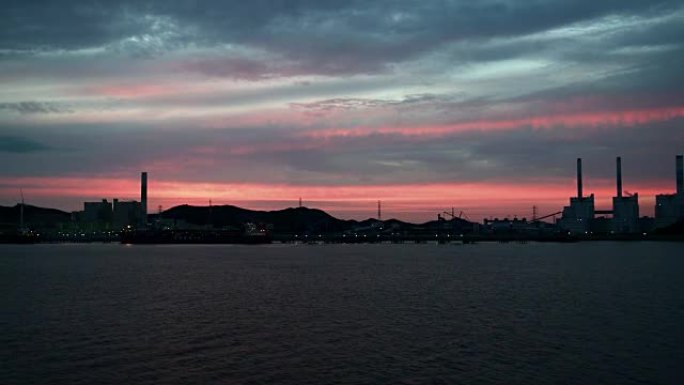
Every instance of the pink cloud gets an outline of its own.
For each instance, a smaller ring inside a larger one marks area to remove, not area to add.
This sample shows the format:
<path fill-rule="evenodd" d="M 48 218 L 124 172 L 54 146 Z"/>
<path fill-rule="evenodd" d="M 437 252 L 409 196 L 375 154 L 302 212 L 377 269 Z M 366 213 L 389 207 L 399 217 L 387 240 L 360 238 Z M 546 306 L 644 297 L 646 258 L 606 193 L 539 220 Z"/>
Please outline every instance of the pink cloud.
<path fill-rule="evenodd" d="M 341 137 L 363 137 L 373 135 L 396 135 L 414 137 L 441 137 L 462 132 L 473 131 L 490 131 L 511 130 L 523 127 L 531 127 L 535 129 L 546 129 L 559 126 L 568 127 L 599 127 L 632 126 L 652 122 L 665 121 L 684 116 L 684 106 L 646 109 L 638 109 L 622 111 L 603 111 L 586 113 L 546 115 L 515 119 L 468 121 L 445 125 L 405 127 L 389 127 L 371 128 L 363 127 L 321 130 L 305 132 L 303 136 L 319 139 L 329 139 Z"/>

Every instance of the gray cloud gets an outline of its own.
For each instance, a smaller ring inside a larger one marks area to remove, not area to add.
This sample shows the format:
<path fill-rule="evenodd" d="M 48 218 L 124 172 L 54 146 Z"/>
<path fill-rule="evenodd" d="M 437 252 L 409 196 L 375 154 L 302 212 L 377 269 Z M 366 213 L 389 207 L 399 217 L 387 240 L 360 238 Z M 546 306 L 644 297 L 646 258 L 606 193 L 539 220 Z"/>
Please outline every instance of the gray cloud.
<path fill-rule="evenodd" d="M 24 102 L 10 103 L 0 103 L 0 110 L 7 110 L 17 112 L 21 114 L 39 114 L 62 113 L 70 113 L 74 111 L 57 103 L 33 101 L 22 101 Z"/>
<path fill-rule="evenodd" d="M 45 151 L 51 148 L 39 142 L 24 138 L 20 137 L 12 136 L 0 136 L 0 152 L 20 154 Z"/>
<path fill-rule="evenodd" d="M 575 157 L 585 157 L 588 177 L 613 178 L 613 157 L 621 155 L 625 162 L 625 177 L 637 192 L 640 182 L 670 180 L 672 157 L 681 152 L 680 143 L 684 143 L 684 133 L 681 129 L 684 118 L 665 122 L 644 124 L 630 127 L 578 128 L 569 131 L 563 126 L 545 129 L 522 128 L 518 130 L 486 132 L 474 131 L 439 137 L 405 137 L 389 134 L 378 134 L 367 137 L 346 137 L 320 141 L 292 136 L 292 127 L 231 129 L 193 132 L 190 136 L 184 127 L 156 129 L 118 130 L 113 126 L 90 129 L 83 127 L 56 127 L 39 135 L 60 148 L 72 148 L 67 152 L 58 154 L 36 151 L 46 148 L 37 142 L 15 136 L 0 140 L 2 151 L 35 151 L 31 158 L 0 170 L 0 176 L 105 175 L 130 175 L 132 170 L 148 170 L 161 179 L 193 181 L 338 185 L 391 184 L 402 183 L 504 182 L 525 184 L 541 181 L 572 180 Z M 104 139 L 101 131 L 111 132 Z M 165 140 L 158 140 L 163 133 Z"/>
<path fill-rule="evenodd" d="M 71 0 L 61 1 L 47 1 L 11 1 L 3 4 L 3 12 L 5 21 L 0 29 L 0 48 L 12 50 L 37 51 L 52 49 L 75 49 L 99 46 L 132 34 L 137 34 L 145 29 L 137 18 L 127 16 L 126 6 L 117 6 L 112 2 L 87 2 Z"/>
<path fill-rule="evenodd" d="M 290 103 L 290 108 L 307 112 L 322 112 L 337 111 L 354 110 L 374 108 L 397 107 L 413 106 L 420 104 L 429 104 L 438 102 L 443 103 L 451 98 L 443 95 L 425 94 L 409 94 L 398 100 L 358 98 L 339 98 L 322 100 L 308 103 Z"/>
<path fill-rule="evenodd" d="M 521 36 L 609 15 L 663 15 L 681 8 L 681 2 L 672 0 L 655 2 L 610 0 L 597 2 L 551 0 L 530 2 L 510 1 L 441 1 L 417 3 L 412 1 L 342 1 L 306 0 L 279 2 L 263 0 L 246 2 L 220 1 L 124 1 L 95 3 L 72 0 L 68 1 L 12 1 L 4 7 L 5 18 L 0 31 L 0 52 L 22 51 L 67 50 L 102 47 L 138 55 L 154 54 L 186 46 L 213 47 L 226 44 L 247 46 L 265 50 L 283 58 L 285 69 L 274 70 L 278 65 L 261 66 L 265 74 L 259 76 L 257 68 L 244 68 L 245 63 L 229 58 L 223 63 L 209 60 L 194 67 L 198 72 L 235 77 L 234 71 L 220 70 L 224 66 L 250 78 L 291 73 L 342 75 L 356 73 L 374 73 L 391 69 L 392 64 L 414 59 L 419 55 L 456 42 L 471 41 L 478 45 L 494 38 Z M 676 41 L 679 31 L 676 26 L 665 26 L 656 31 L 644 31 L 637 42 L 652 44 L 667 39 Z"/>
<path fill-rule="evenodd" d="M 256 46 L 281 54 L 293 61 L 300 62 L 316 73 L 344 74 L 349 73 L 370 73 L 386 70 L 388 65 L 411 59 L 449 43 L 470 40 L 476 41 L 490 38 L 520 36 L 612 14 L 660 14 L 669 12 L 682 5 L 675 1 L 648 3 L 636 1 L 606 1 L 590 3 L 583 1 L 499 2 L 478 2 L 462 1 L 417 3 L 405 1 L 348 2 L 328 1 L 301 1 L 282 6 L 273 6 L 273 2 L 257 1 L 238 10 L 231 5 L 215 6 L 210 18 L 203 11 L 198 18 L 197 9 L 189 9 L 178 17 L 219 42 L 239 43 Z M 203 8 L 206 4 L 198 4 L 196 8 Z"/>
<path fill-rule="evenodd" d="M 113 113 L 77 115 L 72 123 L 31 123 L 32 116 L 12 116 L 25 125 L 11 129 L 3 127 L 0 142 L 0 176 L 131 175 L 131 170 L 147 169 L 162 178 L 193 181 L 311 184 L 315 185 L 500 181 L 524 183 L 573 177 L 572 159 L 581 156 L 596 166 L 594 176 L 612 177 L 612 157 L 623 155 L 627 175 L 641 181 L 670 179 L 671 156 L 682 150 L 682 119 L 617 127 L 521 129 L 494 132 L 476 131 L 438 137 L 405 137 L 389 134 L 316 140 L 296 135 L 307 130 L 345 127 L 434 125 L 458 122 L 680 106 L 684 105 L 684 45 L 681 1 L 608 0 L 604 1 L 329 1 L 150 1 L 90 2 L 66 1 L 11 1 L 3 5 L 3 22 L 0 26 L 0 79 L 17 86 L 18 95 L 29 95 L 33 86 L 74 102 L 78 111 L 84 105 L 112 107 Z M 223 84 L 219 78 L 263 83 L 225 87 L 215 92 L 172 92 L 116 102 L 91 94 L 83 95 L 83 89 L 104 86 L 146 86 Z M 0 110 L 26 115 L 70 112 L 65 104 L 12 100 L 13 95 L 3 89 Z M 196 108 L 220 115 L 224 105 L 256 119 L 249 128 L 231 115 L 208 117 L 227 121 L 225 128 L 203 129 L 205 116 L 186 118 L 182 114 Z M 507 65 L 494 66 L 489 79 L 466 73 L 494 63 L 517 60 L 542 63 L 542 67 L 506 75 Z M 281 122 L 278 112 L 288 116 L 319 115 L 321 120 Z M 265 125 L 262 118 L 275 110 L 273 124 Z M 31 156 L 17 163 L 16 155 L 31 152 Z M 294 77 L 288 86 L 276 80 Z"/>
<path fill-rule="evenodd" d="M 255 80 L 260 80 L 275 77 L 280 77 L 283 73 L 283 69 L 271 68 L 267 63 L 262 60 L 236 57 L 221 58 L 193 59 L 181 65 L 181 69 L 200 73 L 212 77 L 223 77 L 236 79 Z"/>

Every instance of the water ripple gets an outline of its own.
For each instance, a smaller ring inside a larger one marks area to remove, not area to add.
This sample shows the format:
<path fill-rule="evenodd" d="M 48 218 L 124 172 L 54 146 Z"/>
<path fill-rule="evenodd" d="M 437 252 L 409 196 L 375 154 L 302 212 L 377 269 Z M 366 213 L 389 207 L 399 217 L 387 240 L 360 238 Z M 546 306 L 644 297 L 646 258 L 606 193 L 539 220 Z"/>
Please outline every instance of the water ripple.
<path fill-rule="evenodd" d="M 679 331 L 684 323 L 684 263 L 677 244 L 639 243 L 606 243 L 448 246 L 424 245 L 372 245 L 308 247 L 239 247 L 202 246 L 180 247 L 121 247 L 117 245 L 3 246 L 0 252 L 0 281 L 2 313 L 0 320 L 0 384 L 153 384 L 220 383 L 243 384 L 413 384 L 494 383 L 576 384 L 599 383 L 642 384 L 683 383 L 684 332 Z"/>

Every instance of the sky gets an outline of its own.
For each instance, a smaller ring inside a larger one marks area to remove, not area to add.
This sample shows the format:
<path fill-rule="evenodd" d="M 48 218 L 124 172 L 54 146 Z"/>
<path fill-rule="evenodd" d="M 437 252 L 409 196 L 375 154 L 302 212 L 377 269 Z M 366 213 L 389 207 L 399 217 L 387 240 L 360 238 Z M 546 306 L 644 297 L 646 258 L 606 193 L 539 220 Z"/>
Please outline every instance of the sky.
<path fill-rule="evenodd" d="M 139 199 L 139 172 L 149 172 L 149 207 L 166 209 L 178 204 L 233 204 L 254 209 L 279 209 L 297 205 L 300 196 L 305 206 L 321 208 L 338 217 L 362 219 L 376 216 L 377 201 L 382 200 L 383 216 L 415 221 L 435 219 L 438 212 L 454 210 L 471 219 L 508 216 L 531 217 L 533 205 L 542 214 L 559 211 L 575 191 L 575 158 L 584 158 L 584 192 L 596 194 L 598 208 L 608 208 L 615 193 L 615 156 L 622 157 L 625 190 L 639 193 L 642 214 L 653 214 L 654 194 L 674 192 L 674 158 L 684 152 L 684 1 L 603 0 L 429 1 L 376 0 L 126 1 L 57 1 L 4 0 L 0 28 L 0 205 L 15 205 L 22 191 L 27 203 L 78 211 L 86 199 Z"/>

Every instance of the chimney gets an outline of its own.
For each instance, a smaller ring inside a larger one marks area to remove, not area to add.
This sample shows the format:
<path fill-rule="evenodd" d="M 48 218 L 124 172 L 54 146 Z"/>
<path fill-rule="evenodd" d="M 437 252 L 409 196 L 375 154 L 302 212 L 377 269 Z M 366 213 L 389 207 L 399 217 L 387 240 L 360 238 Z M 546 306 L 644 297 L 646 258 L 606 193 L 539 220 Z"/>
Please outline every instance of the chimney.
<path fill-rule="evenodd" d="M 577 194 L 578 198 L 582 198 L 583 196 L 582 174 L 582 159 L 578 157 L 577 162 Z"/>
<path fill-rule="evenodd" d="M 622 197 L 623 188 L 622 187 L 622 182 L 621 161 L 621 157 L 617 157 L 616 160 L 616 169 L 617 189 L 617 197 L 620 198 Z"/>
<path fill-rule="evenodd" d="M 676 155 L 676 181 L 677 185 L 676 187 L 677 195 L 684 195 L 684 161 L 682 155 Z"/>
<path fill-rule="evenodd" d="M 141 175 L 141 213 L 143 225 L 147 223 L 147 212 L 148 214 L 147 207 L 147 172 L 142 172 Z"/>

